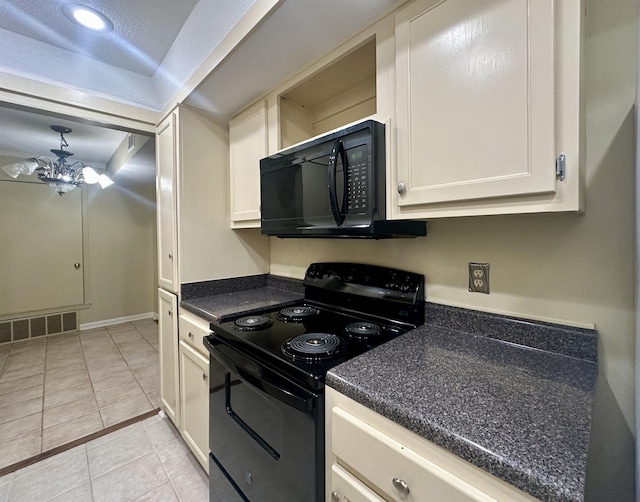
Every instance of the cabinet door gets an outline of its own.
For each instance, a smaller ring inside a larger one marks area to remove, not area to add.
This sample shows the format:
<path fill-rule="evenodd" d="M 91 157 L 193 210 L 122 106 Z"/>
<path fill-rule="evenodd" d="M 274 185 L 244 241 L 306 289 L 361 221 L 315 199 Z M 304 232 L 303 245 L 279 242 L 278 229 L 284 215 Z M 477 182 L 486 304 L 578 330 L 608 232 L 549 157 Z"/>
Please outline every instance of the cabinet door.
<path fill-rule="evenodd" d="M 177 309 L 177 296 L 159 288 L 158 297 L 159 321 L 159 337 L 160 375 L 160 386 L 161 402 L 166 413 L 178 428 L 180 423 L 178 394 L 179 396 L 178 377 L 178 340 Z"/>
<path fill-rule="evenodd" d="M 555 73 L 553 0 L 476 0 L 419 0 L 399 11 L 396 17 L 397 157 L 398 206 L 405 206 L 556 192 L 555 159 L 557 155 L 555 143 Z"/>
<path fill-rule="evenodd" d="M 157 239 L 158 251 L 158 282 L 159 286 L 169 291 L 177 292 L 179 284 L 177 266 L 177 212 L 176 189 L 177 172 L 176 113 L 171 113 L 158 127 L 156 138 L 157 176 L 156 185 L 158 231 Z"/>
<path fill-rule="evenodd" d="M 267 155 L 268 142 L 267 127 L 266 101 L 261 101 L 246 110 L 230 121 L 229 127 L 230 137 L 230 209 L 232 226 L 239 227 L 260 227 L 260 180 L 259 161 Z"/>
<path fill-rule="evenodd" d="M 180 386 L 182 427 L 181 432 L 186 442 L 204 468 L 208 472 L 208 451 L 209 406 L 208 402 L 209 394 L 209 368 L 208 359 L 196 351 L 182 340 L 179 345 L 180 357 Z"/>

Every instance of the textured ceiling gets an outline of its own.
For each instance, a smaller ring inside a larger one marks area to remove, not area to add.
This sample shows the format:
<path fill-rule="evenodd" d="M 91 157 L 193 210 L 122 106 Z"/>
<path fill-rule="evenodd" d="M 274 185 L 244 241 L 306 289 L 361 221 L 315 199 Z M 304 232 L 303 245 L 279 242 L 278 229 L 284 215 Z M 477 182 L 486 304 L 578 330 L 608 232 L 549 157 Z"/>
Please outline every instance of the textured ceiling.
<path fill-rule="evenodd" d="M 65 135 L 68 145 L 67 150 L 73 153 L 72 160 L 81 160 L 86 164 L 98 168 L 104 168 L 116 149 L 126 137 L 127 133 L 110 129 L 98 127 L 27 111 L 0 107 L 0 122 L 3 132 L 0 136 L 0 154 L 7 156 L 28 158 L 29 157 L 45 156 L 53 159 L 54 155 L 48 150 L 60 148 L 60 139 L 59 134 L 50 129 L 50 125 L 61 125 L 72 129 L 72 133 Z"/>
<path fill-rule="evenodd" d="M 0 82 L 4 73 L 48 83 L 156 111 L 163 110 L 177 93 L 187 92 L 179 100 L 223 116 L 229 116 L 276 85 L 290 75 L 406 0 L 283 0 L 228 57 L 221 60 L 201 85 L 194 89 L 185 87 L 189 79 L 257 0 L 1 0 L 0 9 Z M 54 147 L 57 141 L 48 125 L 66 123 L 46 117 L 39 121 L 30 113 L 22 117 L 0 110 L 0 151 L 21 151 L 31 156 Z M 91 158 L 112 143 L 98 127 L 78 124 L 68 139 L 76 159 L 103 165 L 109 158 Z M 62 5 L 70 1 L 84 3 L 107 15 L 114 25 L 114 30 L 106 34 L 89 34 L 69 21 L 62 11 Z M 128 171 L 147 169 L 137 178 L 154 182 L 155 166 L 141 160 Z M 84 152 L 84 136 L 94 130 L 93 147 Z M 152 157 L 153 149 L 147 144 L 147 157 Z M 114 138 L 112 145 L 121 143 Z M 117 136 L 125 133 L 112 131 Z"/>
<path fill-rule="evenodd" d="M 93 33 L 77 26 L 64 15 L 62 6 L 72 0 L 1 0 L 0 8 L 0 71 L 56 85 L 60 85 L 85 93 L 111 99 L 156 111 L 162 110 L 169 100 L 257 0 L 75 0 L 109 16 L 115 29 L 108 33 Z"/>
<path fill-rule="evenodd" d="M 108 33 L 97 33 L 86 29 L 69 20 L 63 12 L 62 5 L 69 2 L 58 0 L 40 1 L 32 0 L 4 0 L 0 5 L 0 28 L 49 45 L 145 76 L 150 76 L 154 74 L 198 0 L 81 0 L 82 4 L 93 8 L 107 17 L 113 24 L 113 30 Z"/>

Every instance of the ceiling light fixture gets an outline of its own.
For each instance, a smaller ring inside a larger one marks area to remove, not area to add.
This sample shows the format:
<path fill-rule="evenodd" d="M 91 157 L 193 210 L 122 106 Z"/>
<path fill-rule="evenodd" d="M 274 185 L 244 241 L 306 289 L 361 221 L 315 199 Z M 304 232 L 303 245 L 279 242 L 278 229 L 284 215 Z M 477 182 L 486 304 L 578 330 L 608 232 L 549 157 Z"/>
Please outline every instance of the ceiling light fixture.
<path fill-rule="evenodd" d="M 63 135 L 73 132 L 70 128 L 53 124 L 50 128 L 60 134 L 60 149 L 49 150 L 57 157 L 56 161 L 52 161 L 46 157 L 41 156 L 10 164 L 2 167 L 3 171 L 13 178 L 17 178 L 21 174 L 30 175 L 37 171 L 38 178 L 61 196 L 86 182 L 90 184 L 99 183 L 103 189 L 114 183 L 106 174 L 99 174 L 92 168 L 79 161 L 68 164 L 67 159 L 74 154 L 65 149 L 69 146 Z"/>
<path fill-rule="evenodd" d="M 101 32 L 107 32 L 112 31 L 113 25 L 109 19 L 101 13 L 92 8 L 84 5 L 73 3 L 67 3 L 63 5 L 63 11 L 67 18 L 80 25 L 91 30 Z"/>

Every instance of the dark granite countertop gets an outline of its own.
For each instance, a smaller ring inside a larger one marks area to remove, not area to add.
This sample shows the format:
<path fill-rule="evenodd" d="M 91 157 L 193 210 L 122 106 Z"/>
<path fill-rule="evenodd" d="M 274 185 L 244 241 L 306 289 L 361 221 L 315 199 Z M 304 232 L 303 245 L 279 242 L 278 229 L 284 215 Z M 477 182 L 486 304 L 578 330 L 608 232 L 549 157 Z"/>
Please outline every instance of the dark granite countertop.
<path fill-rule="evenodd" d="M 183 284 L 181 291 L 182 299 L 180 305 L 184 309 L 209 321 L 218 321 L 223 320 L 228 316 L 242 312 L 248 314 L 255 312 L 274 305 L 284 305 L 298 303 L 305 296 L 301 281 L 264 275 L 251 276 L 192 284 Z"/>
<path fill-rule="evenodd" d="M 596 362 L 597 340 L 595 331 L 569 328 L 543 323 L 534 323 L 492 315 L 465 315 L 463 310 L 427 304 L 427 324 L 392 341 L 332 369 L 327 376 L 327 384 L 356 401 L 541 500 L 583 500 L 587 454 L 597 367 Z M 575 357 L 575 346 L 580 346 L 579 357 Z"/>

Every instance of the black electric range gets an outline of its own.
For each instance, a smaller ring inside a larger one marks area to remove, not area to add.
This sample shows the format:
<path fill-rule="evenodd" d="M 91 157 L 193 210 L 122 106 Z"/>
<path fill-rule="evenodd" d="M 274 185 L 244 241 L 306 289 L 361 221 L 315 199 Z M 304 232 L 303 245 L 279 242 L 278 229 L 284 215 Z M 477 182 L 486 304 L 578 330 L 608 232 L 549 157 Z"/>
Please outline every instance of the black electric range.
<path fill-rule="evenodd" d="M 319 501 L 324 500 L 324 403 L 323 390 L 326 373 L 333 367 L 397 337 L 424 323 L 424 277 L 419 274 L 370 265 L 346 263 L 314 263 L 307 269 L 304 280 L 305 298 L 298 304 L 281 308 L 269 308 L 247 315 L 239 314 L 211 324 L 212 335 L 205 340 L 211 354 L 210 383 L 210 439 L 212 480 L 215 473 L 222 472 L 242 499 L 254 502 L 282 500 Z"/>

